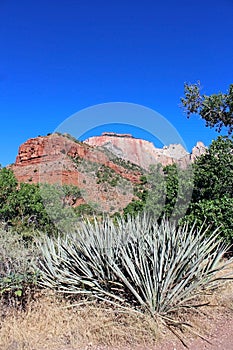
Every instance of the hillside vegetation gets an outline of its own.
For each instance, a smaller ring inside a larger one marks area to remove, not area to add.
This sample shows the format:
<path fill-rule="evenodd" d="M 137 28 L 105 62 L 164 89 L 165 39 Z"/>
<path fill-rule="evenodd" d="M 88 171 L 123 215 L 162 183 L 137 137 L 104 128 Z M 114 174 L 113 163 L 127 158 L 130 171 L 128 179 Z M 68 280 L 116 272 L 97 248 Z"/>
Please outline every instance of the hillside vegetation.
<path fill-rule="evenodd" d="M 111 338 L 110 334 L 118 339 L 125 324 L 137 331 L 137 339 L 155 341 L 159 325 L 165 327 L 175 334 L 183 342 L 182 333 L 186 330 L 196 333 L 188 319 L 190 314 L 208 304 L 209 295 L 218 292 L 220 287 L 233 276 L 232 271 L 231 245 L 233 240 L 233 141 L 231 137 L 219 136 L 201 156 L 184 169 L 175 164 L 164 166 L 158 164 L 145 171 L 136 166 L 119 159 L 116 163 L 109 163 L 109 155 L 102 154 L 102 163 L 81 160 L 80 174 L 85 165 L 103 191 L 112 194 L 110 190 L 122 185 L 122 180 L 129 182 L 128 174 L 133 180 L 129 190 L 133 190 L 132 200 L 118 211 L 113 207 L 107 211 L 86 200 L 83 189 L 71 184 L 45 183 L 40 184 L 19 182 L 10 168 L 0 168 L 0 307 L 0 330 L 10 328 L 11 344 L 3 336 L 0 345 L 4 350 L 12 347 L 16 338 L 21 349 L 31 349 L 31 340 L 26 341 L 25 334 L 18 336 L 14 335 L 14 330 L 21 334 L 14 322 L 27 322 L 34 325 L 32 320 L 36 310 L 38 317 L 44 320 L 43 314 L 52 309 L 55 320 L 46 318 L 49 323 L 57 322 L 57 326 L 51 331 L 65 347 L 73 342 L 91 340 L 85 328 L 96 322 L 98 342 L 104 343 Z M 79 326 L 85 334 L 80 339 L 72 324 L 68 325 L 71 333 L 61 335 L 62 324 L 60 314 L 67 326 L 69 317 L 79 316 Z M 226 119 L 218 120 L 221 129 L 223 125 L 228 126 L 229 114 L 227 109 Z M 80 166 L 80 157 L 73 158 L 74 167 Z M 124 182 L 121 194 L 129 189 Z M 123 167 L 126 171 L 123 178 L 120 171 Z M 48 334 L 48 338 L 52 345 L 53 336 Z M 73 311 L 64 313 L 64 308 Z M 197 110 L 191 105 L 191 112 Z M 40 323 L 40 331 L 45 331 Z M 123 331 L 122 339 L 127 337 Z"/>

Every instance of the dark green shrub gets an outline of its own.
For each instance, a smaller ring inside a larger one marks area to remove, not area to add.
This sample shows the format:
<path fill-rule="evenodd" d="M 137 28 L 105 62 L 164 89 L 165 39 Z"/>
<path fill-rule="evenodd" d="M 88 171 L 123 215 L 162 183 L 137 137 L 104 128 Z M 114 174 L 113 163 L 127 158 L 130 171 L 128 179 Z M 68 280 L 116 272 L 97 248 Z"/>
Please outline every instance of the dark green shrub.
<path fill-rule="evenodd" d="M 205 154 L 197 158 L 194 164 L 194 186 L 192 202 L 184 220 L 187 220 L 191 224 L 195 222 L 200 227 L 204 221 L 206 226 L 211 225 L 213 230 L 221 226 L 221 235 L 228 243 L 233 241 L 233 223 L 232 219 L 233 215 L 233 140 L 225 137 L 218 137 L 218 139 L 214 140 Z"/>

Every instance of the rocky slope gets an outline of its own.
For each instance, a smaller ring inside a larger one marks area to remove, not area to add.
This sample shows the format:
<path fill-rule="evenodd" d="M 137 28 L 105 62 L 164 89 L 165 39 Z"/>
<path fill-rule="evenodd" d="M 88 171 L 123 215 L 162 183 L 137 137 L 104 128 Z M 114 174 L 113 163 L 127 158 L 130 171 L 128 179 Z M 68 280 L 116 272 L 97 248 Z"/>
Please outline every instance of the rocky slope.
<path fill-rule="evenodd" d="M 132 182 L 139 182 L 140 172 L 138 171 L 134 172 L 128 171 L 123 167 L 116 164 L 102 151 L 89 146 L 87 144 L 76 141 L 73 139 L 62 135 L 52 134 L 49 136 L 30 139 L 20 146 L 16 160 L 16 161 L 12 168 L 19 182 L 31 182 L 35 183 L 39 182 L 56 183 L 80 185 L 79 177 L 77 173 L 78 169 L 77 164 L 86 161 L 94 164 L 105 165 L 124 178 Z"/>
<path fill-rule="evenodd" d="M 172 144 L 168 146 L 164 146 L 163 148 L 155 148 L 152 142 L 135 138 L 128 134 L 103 133 L 102 136 L 98 136 L 92 137 L 84 141 L 87 144 L 94 147 L 104 147 L 117 156 L 138 165 L 147 170 L 151 164 L 161 163 L 164 166 L 175 163 L 179 164 L 183 169 L 197 158 L 196 157 L 202 154 L 206 151 L 206 148 L 202 142 L 197 142 L 190 155 L 180 144 Z"/>
<path fill-rule="evenodd" d="M 80 142 L 76 140 L 69 135 L 52 134 L 45 137 L 39 137 L 30 139 L 20 146 L 15 164 L 10 166 L 19 182 L 59 184 L 65 184 L 78 186 L 82 191 L 82 198 L 76 205 L 83 203 L 91 203 L 100 209 L 106 211 L 121 211 L 134 197 L 134 185 L 140 183 L 140 177 L 147 170 L 151 164 L 160 163 L 165 166 L 171 164 L 176 163 L 183 167 L 185 167 L 199 155 L 205 152 L 205 146 L 200 142 L 195 146 L 191 154 L 187 153 L 181 145 L 172 145 L 164 147 L 161 149 L 155 148 L 152 143 L 144 140 L 134 138 L 128 134 L 123 134 L 105 133 L 101 136 L 93 137 L 84 142 Z"/>
<path fill-rule="evenodd" d="M 30 139 L 20 146 L 16 161 L 11 167 L 18 181 L 21 182 L 34 183 L 65 184 L 78 186 L 82 190 L 83 198 L 83 203 L 91 203 L 100 209 L 105 211 L 120 211 L 133 199 L 133 184 L 140 182 L 140 177 L 142 173 L 139 168 L 135 167 L 132 168 L 118 164 L 102 151 L 63 135 L 53 134 L 49 136 Z"/>

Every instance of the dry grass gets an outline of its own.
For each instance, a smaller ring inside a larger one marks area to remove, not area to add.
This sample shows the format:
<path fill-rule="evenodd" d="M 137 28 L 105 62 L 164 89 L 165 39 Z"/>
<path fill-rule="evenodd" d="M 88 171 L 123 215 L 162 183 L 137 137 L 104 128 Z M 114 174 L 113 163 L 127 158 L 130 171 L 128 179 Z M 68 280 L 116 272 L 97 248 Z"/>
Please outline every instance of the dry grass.
<path fill-rule="evenodd" d="M 224 327 L 224 324 L 233 318 L 233 280 L 229 280 L 224 282 L 216 289 L 208 294 L 202 296 L 199 300 L 204 305 L 200 308 L 192 309 L 188 310 L 182 314 L 182 310 L 178 316 L 182 321 L 192 325 L 188 332 L 184 332 L 184 336 L 183 340 L 190 338 L 195 338 L 195 334 L 200 335 L 205 339 L 210 339 L 212 335 L 215 330 L 215 325 L 222 324 Z M 220 277 L 229 273 L 232 278 L 233 264 L 232 262 L 224 271 L 217 272 Z"/>
<path fill-rule="evenodd" d="M 95 304 L 91 304 L 84 306 L 72 306 L 66 301 L 59 299 L 53 295 L 47 296 L 45 294 L 40 296 L 36 302 L 32 302 L 26 312 L 12 310 L 2 320 L 0 324 L 0 350 L 34 350 L 85 349 L 97 345 L 110 345 L 114 346 L 121 345 L 151 344 L 155 341 L 157 332 L 157 326 L 152 322 L 150 318 L 134 313 L 123 312 L 101 305 Z"/>
<path fill-rule="evenodd" d="M 174 340 L 173 335 L 160 324 L 155 324 L 149 317 L 134 313 L 125 312 L 95 303 L 80 306 L 72 305 L 67 301 L 56 296 L 50 292 L 46 291 L 37 296 L 36 301 L 31 301 L 26 311 L 8 310 L 7 314 L 0 318 L 0 350 L 67 350 L 108 349 L 108 345 L 113 349 L 123 348 L 128 349 L 146 349 L 151 348 L 160 341 Z M 233 307 L 233 282 L 227 282 L 222 287 L 203 299 L 203 302 L 209 302 L 212 307 L 206 306 L 201 308 L 199 312 L 190 311 L 180 315 L 182 319 L 193 324 L 196 330 L 207 337 L 212 326 L 219 318 L 232 317 Z M 190 333 L 185 332 L 184 337 L 190 337 Z M 231 265 L 228 269 L 232 269 Z M 139 348 L 136 347 L 140 344 Z"/>

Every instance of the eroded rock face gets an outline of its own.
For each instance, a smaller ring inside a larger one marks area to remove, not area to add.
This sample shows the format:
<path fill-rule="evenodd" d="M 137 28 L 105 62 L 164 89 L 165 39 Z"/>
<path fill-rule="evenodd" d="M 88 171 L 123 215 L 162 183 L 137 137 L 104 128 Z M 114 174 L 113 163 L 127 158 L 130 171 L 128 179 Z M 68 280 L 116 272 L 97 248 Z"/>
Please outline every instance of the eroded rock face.
<path fill-rule="evenodd" d="M 131 170 L 121 166 L 117 160 L 121 158 L 145 169 L 149 169 L 150 165 L 160 163 L 164 166 L 176 163 L 183 167 L 185 167 L 196 159 L 197 157 L 206 152 L 206 148 L 202 142 L 197 142 L 190 155 L 180 144 L 175 144 L 156 149 L 153 144 L 145 140 L 137 139 L 128 134 L 117 134 L 104 132 L 102 136 L 92 137 L 81 143 L 60 135 L 54 134 L 44 137 L 39 137 L 30 139 L 20 146 L 16 161 L 12 168 L 17 178 L 21 182 L 30 182 L 35 183 L 40 182 L 70 184 L 81 186 L 84 179 L 79 168 L 84 167 L 84 163 L 97 164 L 107 166 L 117 174 L 133 183 L 139 182 L 141 173 L 138 169 Z M 82 169 L 84 174 L 88 177 L 89 170 Z M 111 152 L 113 156 L 109 157 L 108 153 L 104 151 L 105 149 Z M 73 160 L 77 160 L 75 164 Z"/>
<path fill-rule="evenodd" d="M 107 149 L 113 153 L 117 156 L 140 166 L 145 169 L 149 169 L 150 165 L 160 163 L 164 166 L 170 165 L 174 163 L 178 164 L 184 168 L 196 159 L 196 157 L 202 154 L 206 151 L 206 148 L 202 142 L 198 142 L 196 146 L 193 149 L 192 153 L 190 154 L 179 144 L 172 144 L 168 146 L 164 146 L 163 148 L 156 148 L 151 142 L 144 140 L 134 138 L 130 135 L 124 134 L 124 136 L 112 133 L 103 133 L 102 136 L 98 136 L 92 137 L 84 141 L 87 144 L 94 147 L 103 147 Z"/>
<path fill-rule="evenodd" d="M 11 167 L 14 172 L 18 182 L 60 184 L 65 184 L 78 186 L 82 190 L 83 196 L 80 203 L 74 203 L 74 206 L 84 203 L 95 203 L 99 206 L 101 210 L 110 212 L 121 211 L 134 197 L 133 185 L 141 182 L 140 178 L 143 172 L 142 168 L 147 169 L 153 164 L 160 163 L 164 166 L 176 163 L 184 168 L 207 150 L 202 142 L 198 142 L 190 154 L 180 145 L 172 145 L 166 146 L 160 149 L 154 147 L 153 143 L 143 140 L 134 138 L 128 134 L 121 135 L 112 133 L 105 133 L 101 136 L 93 137 L 82 143 L 61 135 L 53 134 L 49 136 L 30 139 L 20 146 L 16 161 Z M 121 158 L 129 162 L 127 163 L 122 162 Z M 132 163 L 139 166 L 133 166 Z M 101 180 L 103 175 L 104 181 Z"/>
<path fill-rule="evenodd" d="M 53 134 L 49 136 L 33 138 L 25 142 L 19 149 L 15 164 L 11 168 L 19 182 L 34 183 L 65 184 L 78 186 L 83 192 L 83 203 L 96 203 L 102 206 L 100 210 L 109 211 L 111 207 L 113 211 L 120 211 L 132 200 L 133 194 L 132 183 L 140 183 L 140 176 L 143 174 L 139 171 L 133 171 L 117 164 L 102 151 L 80 142 L 76 142 L 61 135 Z M 106 181 L 106 184 L 98 180 L 97 174 L 100 170 L 104 173 L 105 169 L 109 169 L 109 177 Z M 115 178 L 116 185 L 111 186 L 111 181 Z M 124 191 L 127 186 L 131 190 Z"/>
<path fill-rule="evenodd" d="M 78 185 L 78 179 L 74 164 L 67 155 L 67 153 L 72 147 L 73 141 L 58 135 L 51 135 L 46 137 L 39 137 L 30 139 L 20 146 L 16 160 L 16 161 L 12 168 L 19 182 L 26 182 L 37 183 L 39 182 L 71 184 Z"/>
<path fill-rule="evenodd" d="M 196 145 L 196 146 L 193 147 L 191 155 L 191 160 L 192 162 L 198 157 L 206 153 L 207 149 L 207 147 L 205 146 L 203 142 L 199 141 L 198 141 Z"/>
<path fill-rule="evenodd" d="M 35 164 L 40 164 L 46 161 L 52 161 L 59 160 L 69 153 L 74 156 L 76 155 L 80 155 L 80 157 L 84 157 L 87 152 L 88 147 L 84 145 L 77 143 L 63 136 L 55 134 L 51 134 L 50 136 L 33 138 L 27 141 L 19 147 L 18 156 L 17 154 L 15 165 L 18 166 L 23 166 Z"/>

